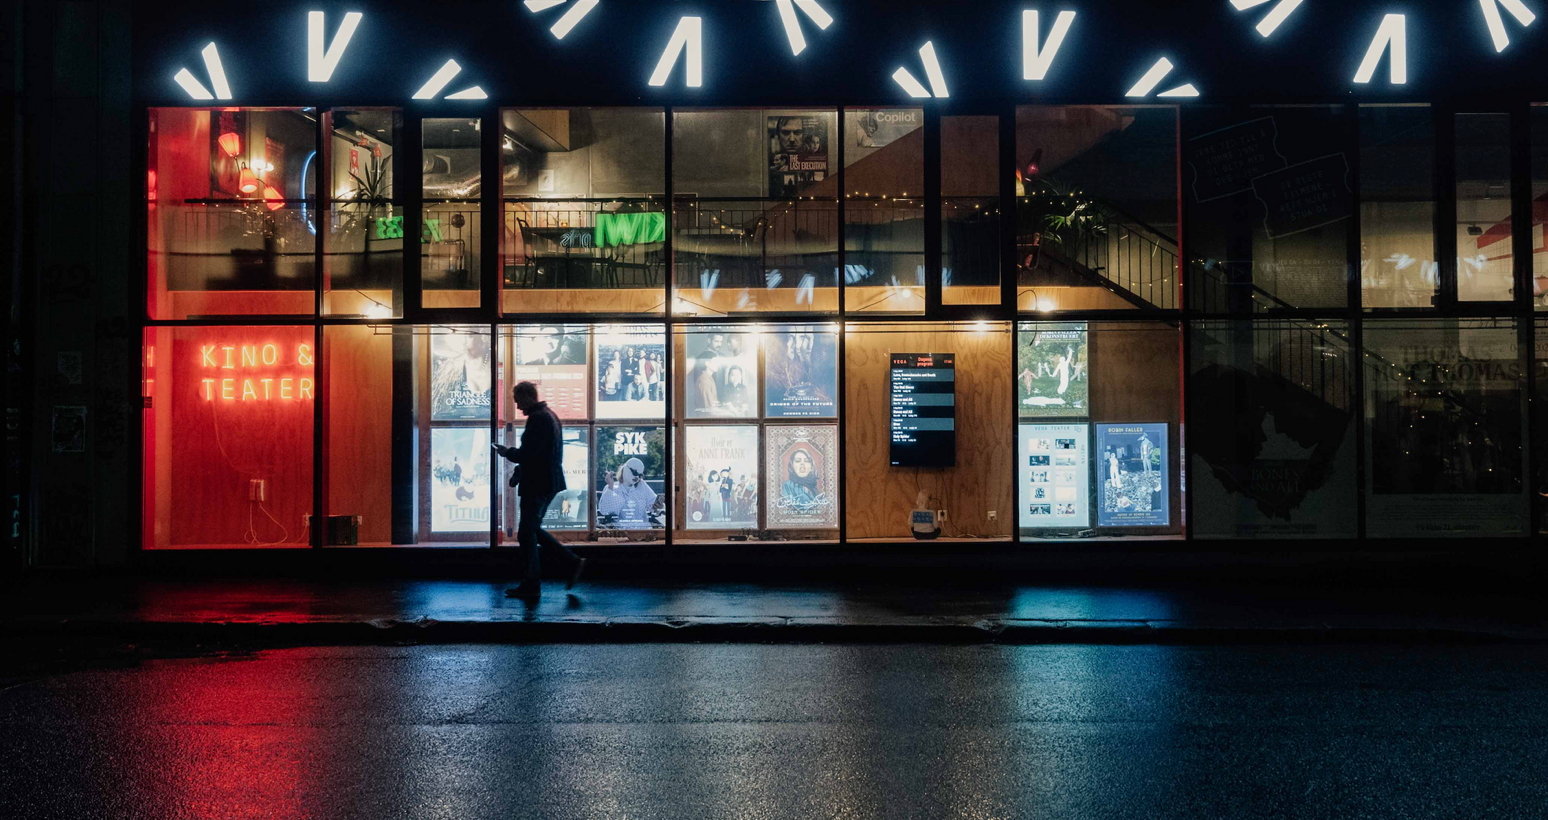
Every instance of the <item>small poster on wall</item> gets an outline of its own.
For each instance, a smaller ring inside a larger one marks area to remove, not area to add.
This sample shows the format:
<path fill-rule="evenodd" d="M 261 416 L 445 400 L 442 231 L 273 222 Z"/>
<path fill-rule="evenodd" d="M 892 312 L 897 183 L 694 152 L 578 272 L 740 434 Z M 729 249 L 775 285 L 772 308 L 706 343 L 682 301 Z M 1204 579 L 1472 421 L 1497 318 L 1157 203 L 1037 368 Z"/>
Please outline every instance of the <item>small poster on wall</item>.
<path fill-rule="evenodd" d="M 767 519 L 768 529 L 836 529 L 838 525 L 837 482 L 837 451 L 838 431 L 836 426 L 789 426 L 771 425 L 766 428 L 766 462 L 770 468 Z"/>
<path fill-rule="evenodd" d="M 1098 463 L 1098 525 L 1103 527 L 1164 526 L 1169 525 L 1169 509 L 1167 437 L 1168 426 L 1164 424 L 1104 424 L 1097 425 L 1096 455 Z"/>
<path fill-rule="evenodd" d="M 685 428 L 685 447 L 686 465 L 683 480 L 687 529 L 739 529 L 756 527 L 760 481 L 757 426 L 692 426 Z"/>
<path fill-rule="evenodd" d="M 434 428 L 431 433 L 431 530 L 437 533 L 487 533 L 490 525 L 490 431 L 485 427 Z"/>
<path fill-rule="evenodd" d="M 633 530 L 664 529 L 665 429 L 661 427 L 605 427 L 597 427 L 597 529 L 602 530 Z"/>
<path fill-rule="evenodd" d="M 769 197 L 792 197 L 798 195 L 802 187 L 824 180 L 828 172 L 829 134 L 827 115 L 768 115 L 767 124 L 770 152 L 769 175 Z"/>
<path fill-rule="evenodd" d="M 923 126 L 924 117 L 922 109 L 856 109 L 849 118 L 854 126 L 854 146 L 860 148 L 880 148 L 888 145 Z"/>
<path fill-rule="evenodd" d="M 1018 335 L 1017 383 L 1019 412 L 1022 417 L 1067 416 L 1083 417 L 1089 415 L 1088 395 L 1089 391 L 1087 328 L 1086 323 L 1046 323 L 1042 324 L 1023 324 Z"/>
<path fill-rule="evenodd" d="M 704 332 L 685 335 L 685 365 L 688 369 L 685 384 L 685 410 L 687 418 L 705 418 L 718 417 L 743 418 L 756 416 L 758 406 L 756 337 L 749 333 Z"/>
<path fill-rule="evenodd" d="M 665 417 L 666 369 L 667 356 L 664 330 L 611 333 L 599 333 L 596 339 L 596 419 L 661 419 Z"/>
<path fill-rule="evenodd" d="M 1090 472 L 1088 445 L 1089 427 L 1085 424 L 1042 425 L 1021 424 L 1019 430 L 1021 456 L 1020 469 L 1022 480 L 1020 526 L 1027 529 L 1052 528 L 1082 528 L 1090 526 L 1089 492 Z"/>
<path fill-rule="evenodd" d="M 765 415 L 770 418 L 831 417 L 837 416 L 837 334 L 796 328 L 788 331 L 765 334 L 763 338 L 764 355 Z"/>
<path fill-rule="evenodd" d="M 542 528 L 552 530 L 584 530 L 589 528 L 588 508 L 589 494 L 589 463 L 588 430 L 583 427 L 562 429 L 562 468 L 567 488 L 554 496 L 543 519 Z"/>
<path fill-rule="evenodd" d="M 585 419 L 588 415 L 587 373 L 588 337 L 585 333 L 568 333 L 555 325 L 538 328 L 524 328 L 514 341 L 513 384 L 528 380 L 538 385 L 540 398 L 548 404 L 562 420 Z"/>
<path fill-rule="evenodd" d="M 487 420 L 490 415 L 493 374 L 490 339 L 487 332 L 452 331 L 431 336 L 431 387 L 432 421 Z"/>

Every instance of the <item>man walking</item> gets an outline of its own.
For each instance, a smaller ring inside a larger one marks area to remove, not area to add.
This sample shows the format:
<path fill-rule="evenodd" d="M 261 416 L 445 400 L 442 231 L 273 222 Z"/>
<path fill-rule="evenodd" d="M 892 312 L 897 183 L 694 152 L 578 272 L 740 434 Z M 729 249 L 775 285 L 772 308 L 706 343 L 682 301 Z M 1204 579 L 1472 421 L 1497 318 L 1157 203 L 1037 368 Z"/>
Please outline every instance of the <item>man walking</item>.
<path fill-rule="evenodd" d="M 519 516 L 517 536 L 525 576 L 519 586 L 506 590 L 507 597 L 535 599 L 541 595 L 540 551 L 548 551 L 550 559 L 558 559 L 568 564 L 572 569 L 565 589 L 571 589 L 581 576 L 587 560 L 577 556 L 541 527 L 545 515 L 555 495 L 567 488 L 562 467 L 562 426 L 556 414 L 539 397 L 537 386 L 528 380 L 516 384 L 513 393 L 516 406 L 527 418 L 518 448 L 495 445 L 496 452 L 518 466 L 511 480 L 514 487 L 519 482 Z"/>

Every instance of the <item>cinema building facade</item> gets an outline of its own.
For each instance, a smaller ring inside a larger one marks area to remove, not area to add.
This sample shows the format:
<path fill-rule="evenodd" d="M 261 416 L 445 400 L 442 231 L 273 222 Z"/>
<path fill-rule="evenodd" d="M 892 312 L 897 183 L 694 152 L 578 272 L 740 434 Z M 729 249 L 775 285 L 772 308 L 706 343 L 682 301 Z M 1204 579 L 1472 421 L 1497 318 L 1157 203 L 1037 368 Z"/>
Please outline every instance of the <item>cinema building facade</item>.
<path fill-rule="evenodd" d="M 1355 542 L 1391 551 L 1472 538 L 1508 551 L 1541 545 L 1548 488 L 1548 5 L 1539 0 L 1327 4 L 1280 0 L 1147 3 L 534 0 L 493 3 L 275 3 L 221 14 L 177 0 L 137 8 L 133 21 L 133 278 L 128 313 L 141 360 L 130 439 L 138 442 L 127 525 L 140 552 L 513 546 L 517 498 L 489 444 L 515 442 L 523 427 L 510 388 L 531 380 L 564 421 L 565 490 L 545 520 L 560 538 L 611 546 L 720 545 L 727 551 L 875 544 L 878 562 L 924 527 L 946 553 L 986 543 L 1022 550 L 1152 549 L 1173 542 L 1247 550 Z M 92 447 L 93 417 L 71 441 L 54 407 L 53 447 Z"/>

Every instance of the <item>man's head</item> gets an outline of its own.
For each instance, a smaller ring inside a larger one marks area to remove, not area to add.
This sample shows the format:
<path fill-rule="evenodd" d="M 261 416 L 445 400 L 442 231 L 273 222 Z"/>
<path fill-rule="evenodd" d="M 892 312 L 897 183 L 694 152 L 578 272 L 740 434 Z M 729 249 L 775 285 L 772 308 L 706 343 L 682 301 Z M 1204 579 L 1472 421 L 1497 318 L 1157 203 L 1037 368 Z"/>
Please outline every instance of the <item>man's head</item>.
<path fill-rule="evenodd" d="M 531 409 L 539 403 L 538 389 L 535 383 L 528 381 L 523 381 L 514 386 L 513 392 L 514 400 L 518 409 L 524 413 L 529 413 Z"/>
<path fill-rule="evenodd" d="M 780 150 L 785 153 L 796 153 L 801 152 L 805 137 L 804 120 L 800 117 L 780 117 L 777 121 L 777 139 Z"/>

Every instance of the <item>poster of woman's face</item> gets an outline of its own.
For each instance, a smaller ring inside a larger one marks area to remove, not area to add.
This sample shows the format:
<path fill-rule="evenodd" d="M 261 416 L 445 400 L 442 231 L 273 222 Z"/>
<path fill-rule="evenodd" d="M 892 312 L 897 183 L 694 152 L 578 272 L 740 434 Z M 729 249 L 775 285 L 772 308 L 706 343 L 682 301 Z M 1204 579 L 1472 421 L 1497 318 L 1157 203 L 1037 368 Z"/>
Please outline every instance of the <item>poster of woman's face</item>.
<path fill-rule="evenodd" d="M 756 336 L 746 333 L 707 332 L 690 334 L 685 337 L 685 412 L 687 418 L 744 418 L 756 416 L 758 397 Z"/>
<path fill-rule="evenodd" d="M 796 329 L 788 331 L 764 335 L 765 395 L 765 413 L 769 418 L 836 417 L 837 369 L 837 336 L 835 332 Z"/>
<path fill-rule="evenodd" d="M 438 333 L 430 337 L 431 355 L 431 385 L 432 419 L 436 421 L 489 419 L 494 373 L 491 358 L 492 349 L 488 333 L 453 331 Z"/>
<path fill-rule="evenodd" d="M 833 426 L 769 426 L 765 429 L 767 462 L 770 472 L 766 525 L 771 529 L 833 529 L 838 527 L 837 480 L 837 428 Z"/>
<path fill-rule="evenodd" d="M 667 355 L 664 330 L 619 334 L 599 334 L 596 339 L 595 383 L 596 393 L 596 419 L 662 419 L 665 413 Z"/>

